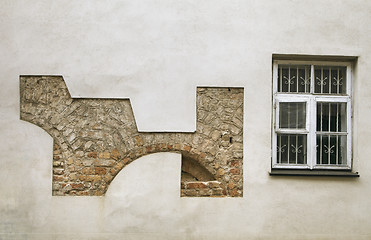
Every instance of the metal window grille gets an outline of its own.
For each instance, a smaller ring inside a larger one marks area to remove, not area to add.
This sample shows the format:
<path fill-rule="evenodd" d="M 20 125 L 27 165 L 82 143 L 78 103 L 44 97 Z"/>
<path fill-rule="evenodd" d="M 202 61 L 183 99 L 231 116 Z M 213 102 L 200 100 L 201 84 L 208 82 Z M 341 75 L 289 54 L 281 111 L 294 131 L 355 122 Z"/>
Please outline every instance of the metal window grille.
<path fill-rule="evenodd" d="M 273 61 L 273 107 L 274 105 L 272 136 L 272 168 L 346 169 L 351 169 L 351 67 L 350 63 Z"/>

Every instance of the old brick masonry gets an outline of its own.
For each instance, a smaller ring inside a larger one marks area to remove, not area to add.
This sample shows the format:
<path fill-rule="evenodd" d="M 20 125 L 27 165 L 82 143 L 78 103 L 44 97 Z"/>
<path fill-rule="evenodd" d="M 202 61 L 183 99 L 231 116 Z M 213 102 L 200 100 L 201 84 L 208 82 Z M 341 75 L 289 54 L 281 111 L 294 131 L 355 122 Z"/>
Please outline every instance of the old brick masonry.
<path fill-rule="evenodd" d="M 243 157 L 243 88 L 197 88 L 197 128 L 195 133 L 148 133 L 138 132 L 129 99 L 72 99 L 62 77 L 58 76 L 22 76 L 20 80 L 21 102 L 21 119 L 39 126 L 52 136 L 54 141 L 53 158 L 53 195 L 84 195 L 97 196 L 104 195 L 110 183 L 120 170 L 136 159 L 147 154 L 158 152 L 180 152 L 184 159 L 191 159 L 208 171 L 214 177 L 205 181 L 198 179 L 189 180 L 182 176 L 181 191 L 181 196 L 218 196 L 241 197 L 243 193 L 242 161 Z"/>

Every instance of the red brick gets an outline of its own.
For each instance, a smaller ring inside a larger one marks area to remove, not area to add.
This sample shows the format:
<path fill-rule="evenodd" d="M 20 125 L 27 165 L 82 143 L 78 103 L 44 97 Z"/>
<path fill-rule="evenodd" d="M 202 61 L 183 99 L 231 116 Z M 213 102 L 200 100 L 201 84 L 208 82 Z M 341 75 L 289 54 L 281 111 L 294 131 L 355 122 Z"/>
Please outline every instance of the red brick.
<path fill-rule="evenodd" d="M 230 169 L 230 173 L 234 175 L 239 175 L 240 174 L 240 170 L 236 168 L 232 168 L 234 169 Z"/>
<path fill-rule="evenodd" d="M 107 170 L 106 172 L 106 168 L 100 167 L 95 167 L 95 174 L 99 175 L 103 175 L 106 174 Z"/>
<path fill-rule="evenodd" d="M 188 152 L 191 150 L 191 147 L 187 145 L 185 145 L 184 144 L 183 149 Z"/>
<path fill-rule="evenodd" d="M 123 158 L 123 163 L 126 164 L 130 161 L 130 158 L 125 158 L 124 160 Z"/>
<path fill-rule="evenodd" d="M 234 167 L 238 167 L 239 165 L 239 161 L 235 160 L 231 161 L 231 166 Z"/>
<path fill-rule="evenodd" d="M 230 192 L 230 196 L 234 197 L 239 196 L 239 194 L 237 190 L 236 189 L 232 189 Z"/>
<path fill-rule="evenodd" d="M 116 175 L 118 171 L 119 170 L 117 170 L 113 168 L 110 170 L 110 172 L 112 175 Z"/>
<path fill-rule="evenodd" d="M 231 182 L 227 185 L 228 189 L 233 189 L 235 186 L 236 185 L 232 182 Z"/>
<path fill-rule="evenodd" d="M 152 146 L 147 146 L 146 149 L 147 154 L 148 153 L 152 152 L 153 149 Z"/>
<path fill-rule="evenodd" d="M 84 185 L 81 183 L 78 184 L 72 183 L 70 185 L 72 188 L 73 189 L 81 190 L 84 189 Z"/>
<path fill-rule="evenodd" d="M 97 158 L 97 152 L 89 152 L 88 155 L 89 158 Z"/>
<path fill-rule="evenodd" d="M 206 188 L 207 188 L 207 185 L 204 183 L 190 182 L 192 183 L 187 183 L 187 188 L 190 189 Z"/>
<path fill-rule="evenodd" d="M 112 155 L 111 155 L 113 159 L 118 160 L 121 158 L 120 152 L 116 149 L 116 148 L 112 150 Z"/>

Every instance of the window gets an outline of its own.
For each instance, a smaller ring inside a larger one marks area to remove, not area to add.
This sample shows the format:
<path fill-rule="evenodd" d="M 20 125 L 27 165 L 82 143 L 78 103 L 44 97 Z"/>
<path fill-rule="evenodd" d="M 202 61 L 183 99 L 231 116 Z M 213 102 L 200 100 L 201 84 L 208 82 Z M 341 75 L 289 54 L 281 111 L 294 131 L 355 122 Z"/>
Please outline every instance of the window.
<path fill-rule="evenodd" d="M 341 169 L 351 169 L 351 115 L 352 111 L 351 100 L 351 64 L 343 62 L 319 62 L 278 60 L 273 62 L 273 116 L 272 139 L 272 168 L 277 169 Z"/>

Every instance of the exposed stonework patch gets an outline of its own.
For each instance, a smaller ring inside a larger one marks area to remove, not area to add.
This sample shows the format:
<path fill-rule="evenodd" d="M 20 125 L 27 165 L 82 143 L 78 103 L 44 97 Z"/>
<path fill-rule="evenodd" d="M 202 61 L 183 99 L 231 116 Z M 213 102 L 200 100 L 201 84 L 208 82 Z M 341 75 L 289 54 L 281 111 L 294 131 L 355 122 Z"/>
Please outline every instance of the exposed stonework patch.
<path fill-rule="evenodd" d="M 214 176 L 198 162 L 190 158 L 182 156 L 182 168 L 181 166 L 182 173 L 182 182 L 187 181 L 211 181 L 215 180 Z"/>
<path fill-rule="evenodd" d="M 167 152 L 171 151 L 181 153 L 184 159 L 191 159 L 197 163 L 197 169 L 189 170 L 190 165 L 183 167 L 188 169 L 187 175 L 182 173 L 181 196 L 220 196 L 241 197 L 243 193 L 242 163 L 243 153 L 243 88 L 197 88 L 197 128 L 195 133 L 146 133 L 138 132 L 130 103 L 128 99 L 72 99 L 62 77 L 52 76 L 22 76 L 20 80 L 21 100 L 21 119 L 32 123 L 42 128 L 51 135 L 54 140 L 53 159 L 53 195 L 80 195 L 99 196 L 105 193 L 109 184 L 121 169 L 134 160 L 147 154 L 158 152 Z M 197 179 L 196 174 L 203 177 Z"/>

